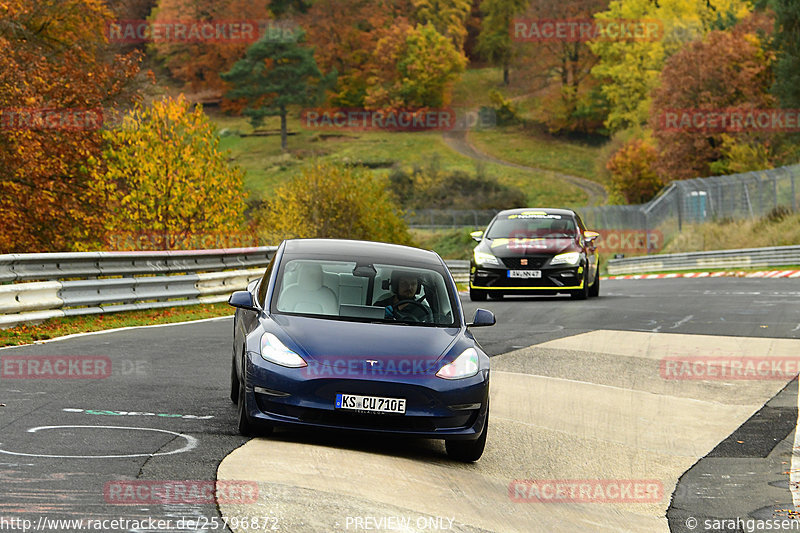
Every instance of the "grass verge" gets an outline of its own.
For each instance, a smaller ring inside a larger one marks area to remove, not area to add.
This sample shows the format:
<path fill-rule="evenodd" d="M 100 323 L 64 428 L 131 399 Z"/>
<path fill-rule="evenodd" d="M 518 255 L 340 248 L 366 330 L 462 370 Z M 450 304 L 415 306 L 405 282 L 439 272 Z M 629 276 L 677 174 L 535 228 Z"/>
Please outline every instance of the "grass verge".
<path fill-rule="evenodd" d="M 0 331 L 0 346 L 10 346 L 21 345 L 78 333 L 83 333 L 127 327 L 181 322 L 232 315 L 234 310 L 226 303 L 204 304 L 156 310 L 147 310 L 51 319 L 41 324 L 33 325 L 22 325 Z"/>

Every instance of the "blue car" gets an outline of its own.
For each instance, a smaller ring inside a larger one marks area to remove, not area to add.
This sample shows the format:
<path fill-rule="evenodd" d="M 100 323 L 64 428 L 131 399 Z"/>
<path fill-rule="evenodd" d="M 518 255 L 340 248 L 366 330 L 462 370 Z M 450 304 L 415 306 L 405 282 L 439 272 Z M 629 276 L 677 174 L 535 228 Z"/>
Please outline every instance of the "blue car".
<path fill-rule="evenodd" d="M 442 259 L 434 252 L 404 246 L 362 241 L 310 239 L 283 241 L 261 279 L 231 296 L 229 303 L 236 308 L 231 376 L 231 400 L 238 405 L 238 429 L 243 435 L 268 434 L 276 426 L 340 429 L 446 440 L 447 455 L 456 460 L 468 462 L 479 460 L 485 447 L 489 409 L 489 360 L 468 328 L 495 324 L 494 314 L 479 308 L 472 323 L 466 323 L 454 281 Z"/>

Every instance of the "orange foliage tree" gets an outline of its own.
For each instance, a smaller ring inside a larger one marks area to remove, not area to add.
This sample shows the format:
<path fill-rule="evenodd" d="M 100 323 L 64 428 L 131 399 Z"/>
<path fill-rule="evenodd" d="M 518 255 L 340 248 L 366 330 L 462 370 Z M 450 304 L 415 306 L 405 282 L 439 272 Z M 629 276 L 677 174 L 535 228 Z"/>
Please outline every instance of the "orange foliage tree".
<path fill-rule="evenodd" d="M 151 48 L 169 71 L 172 77 L 184 83 L 186 89 L 198 93 L 206 93 L 211 97 L 221 97 L 229 87 L 220 77 L 220 73 L 227 72 L 255 41 L 244 36 L 235 39 L 232 35 L 228 40 L 181 40 L 162 38 L 151 43 Z M 265 33 L 270 27 L 270 0 L 160 0 L 150 18 L 151 23 L 198 22 L 229 22 L 254 21 L 261 25 L 261 33 Z"/>
<path fill-rule="evenodd" d="M 709 111 L 731 109 L 765 109 L 775 106 L 777 102 L 770 92 L 774 79 L 773 70 L 774 57 L 763 37 L 771 28 L 771 22 L 766 15 L 755 15 L 730 30 L 709 32 L 703 40 L 692 43 L 669 59 L 663 70 L 661 85 L 653 91 L 650 121 L 658 146 L 659 156 L 655 167 L 664 180 L 683 179 L 713 175 L 711 164 L 724 158 L 725 131 L 694 131 L 677 128 L 666 128 L 663 119 L 667 112 L 692 110 Z M 764 143 L 773 135 L 768 132 L 745 131 L 729 134 L 736 140 L 749 143 Z"/>
<path fill-rule="evenodd" d="M 102 0 L 7 0 L 0 3 L 0 166 L 0 252 L 61 251 L 75 249 L 98 238 L 103 214 L 88 191 L 90 178 L 85 163 L 88 157 L 99 153 L 101 144 L 98 116 L 102 116 L 102 111 L 133 100 L 130 88 L 139 68 L 138 54 L 115 55 L 110 51 L 105 35 L 106 24 L 114 18 Z M 81 109 L 98 110 L 95 119 L 76 126 L 72 118 L 65 124 L 59 118 L 83 116 Z M 45 109 L 50 109 L 56 123 L 21 120 L 21 116 L 31 117 Z"/>

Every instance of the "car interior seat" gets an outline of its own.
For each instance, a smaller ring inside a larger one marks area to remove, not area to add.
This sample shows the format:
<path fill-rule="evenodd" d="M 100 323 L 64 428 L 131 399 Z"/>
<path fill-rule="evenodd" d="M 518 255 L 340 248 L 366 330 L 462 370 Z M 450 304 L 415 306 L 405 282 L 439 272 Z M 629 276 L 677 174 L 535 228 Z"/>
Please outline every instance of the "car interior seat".
<path fill-rule="evenodd" d="M 328 287 L 323 285 L 323 272 L 321 266 L 317 264 L 305 263 L 298 266 L 297 283 L 287 287 L 281 295 L 278 306 L 279 310 L 291 312 L 333 315 L 338 315 L 339 305 L 335 293 Z"/>

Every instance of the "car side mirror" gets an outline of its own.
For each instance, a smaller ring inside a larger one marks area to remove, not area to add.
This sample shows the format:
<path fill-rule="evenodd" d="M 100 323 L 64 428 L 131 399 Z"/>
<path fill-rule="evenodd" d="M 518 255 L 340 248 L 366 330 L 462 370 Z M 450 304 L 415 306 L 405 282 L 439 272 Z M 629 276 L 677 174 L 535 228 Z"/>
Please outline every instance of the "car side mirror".
<path fill-rule="evenodd" d="M 496 320 L 495 316 L 491 311 L 480 308 L 476 310 L 472 323 L 467 324 L 468 327 L 477 327 L 492 326 L 496 324 Z"/>
<path fill-rule="evenodd" d="M 248 291 L 235 291 L 230 297 L 227 303 L 233 307 L 253 311 L 259 311 L 255 304 L 252 294 Z"/>
<path fill-rule="evenodd" d="M 601 235 L 597 232 L 593 231 L 587 231 L 584 231 L 584 239 L 588 242 L 592 242 L 597 239 Z"/>
<path fill-rule="evenodd" d="M 469 233 L 471 237 L 475 241 L 479 242 L 482 240 L 484 232 L 480 230 Z"/>

